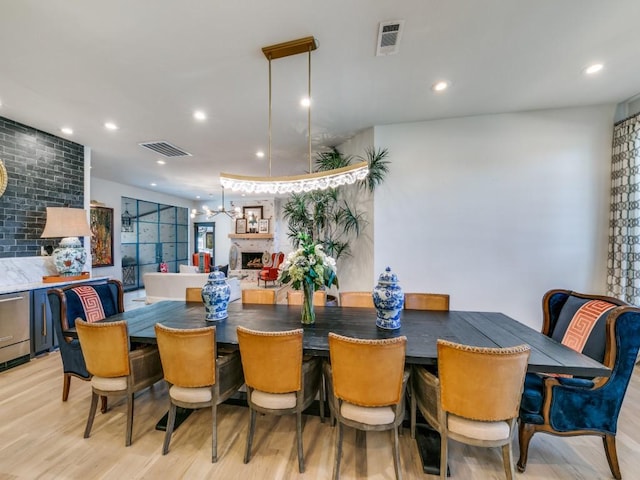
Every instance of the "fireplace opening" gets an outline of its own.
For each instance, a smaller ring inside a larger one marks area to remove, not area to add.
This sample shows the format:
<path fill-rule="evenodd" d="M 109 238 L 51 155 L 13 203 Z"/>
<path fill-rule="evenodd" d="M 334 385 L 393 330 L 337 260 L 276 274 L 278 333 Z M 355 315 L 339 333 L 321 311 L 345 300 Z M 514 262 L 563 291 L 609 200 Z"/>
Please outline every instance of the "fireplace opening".
<path fill-rule="evenodd" d="M 242 252 L 241 263 L 241 269 L 262 269 L 263 266 L 262 261 L 262 252 Z"/>

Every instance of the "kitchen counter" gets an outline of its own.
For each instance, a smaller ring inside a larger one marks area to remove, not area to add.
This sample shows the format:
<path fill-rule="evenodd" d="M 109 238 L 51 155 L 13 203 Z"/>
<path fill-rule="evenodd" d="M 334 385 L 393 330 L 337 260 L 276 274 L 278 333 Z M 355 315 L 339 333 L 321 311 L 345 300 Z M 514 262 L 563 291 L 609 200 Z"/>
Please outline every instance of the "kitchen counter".
<path fill-rule="evenodd" d="M 0 294 L 10 293 L 35 290 L 45 288 L 55 288 L 66 285 L 91 281 L 96 281 L 111 278 L 107 276 L 100 276 L 93 272 L 90 279 L 51 283 L 46 283 L 42 282 L 42 277 L 49 275 L 56 275 L 56 269 L 50 256 L 36 256 L 29 257 L 0 258 Z"/>
<path fill-rule="evenodd" d="M 90 278 L 81 280 L 60 282 L 52 283 L 36 282 L 24 284 L 0 286 L 0 294 L 20 292 L 23 291 L 29 291 L 44 288 L 56 288 L 78 283 L 85 283 L 91 281 L 95 281 L 106 280 L 110 278 L 109 276 L 95 276 Z"/>

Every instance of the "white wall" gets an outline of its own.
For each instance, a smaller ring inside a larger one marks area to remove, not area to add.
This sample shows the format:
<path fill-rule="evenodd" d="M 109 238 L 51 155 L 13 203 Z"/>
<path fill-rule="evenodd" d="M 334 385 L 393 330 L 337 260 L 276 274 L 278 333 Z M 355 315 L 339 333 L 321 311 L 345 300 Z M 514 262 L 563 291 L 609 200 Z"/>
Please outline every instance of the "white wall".
<path fill-rule="evenodd" d="M 142 200 L 166 204 L 179 207 L 194 208 L 193 202 L 180 198 L 148 190 L 133 187 L 97 178 L 91 176 L 90 183 L 90 188 L 84 197 L 102 203 L 107 207 L 114 209 L 114 267 L 108 267 L 92 268 L 92 276 L 107 276 L 122 280 L 121 257 L 121 245 L 119 232 L 121 231 L 121 196 Z M 193 252 L 193 230 L 192 223 L 190 219 L 189 230 L 189 252 Z"/>
<path fill-rule="evenodd" d="M 392 163 L 390 175 L 375 194 L 374 255 L 374 278 L 388 265 L 397 273 L 404 291 L 441 292 L 451 294 L 451 308 L 461 310 L 500 311 L 536 329 L 541 326 L 541 297 L 551 288 L 564 288 L 594 293 L 605 293 L 612 125 L 615 107 L 611 106 L 565 109 L 482 116 L 375 127 L 376 146 L 389 148 Z"/>

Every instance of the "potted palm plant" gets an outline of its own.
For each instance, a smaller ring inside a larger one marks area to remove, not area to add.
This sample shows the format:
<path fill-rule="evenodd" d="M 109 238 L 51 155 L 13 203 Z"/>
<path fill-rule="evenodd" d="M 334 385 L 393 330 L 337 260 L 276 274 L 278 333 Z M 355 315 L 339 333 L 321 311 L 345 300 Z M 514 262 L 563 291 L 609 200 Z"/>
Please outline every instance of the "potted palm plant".
<path fill-rule="evenodd" d="M 352 245 L 368 222 L 365 212 L 357 208 L 356 201 L 357 196 L 348 194 L 354 190 L 348 185 L 335 188 L 291 195 L 283 206 L 283 217 L 288 223 L 288 236 L 295 248 L 299 248 L 301 235 L 306 235 L 313 243 L 322 245 L 324 252 L 339 262 L 340 259 L 351 255 Z M 356 187 L 372 193 L 384 180 L 389 169 L 388 150 L 370 148 L 366 150 L 364 157 L 344 155 L 334 147 L 330 151 L 318 153 L 315 158 L 316 171 L 325 171 L 349 166 L 356 161 L 368 161 L 369 173 Z"/>

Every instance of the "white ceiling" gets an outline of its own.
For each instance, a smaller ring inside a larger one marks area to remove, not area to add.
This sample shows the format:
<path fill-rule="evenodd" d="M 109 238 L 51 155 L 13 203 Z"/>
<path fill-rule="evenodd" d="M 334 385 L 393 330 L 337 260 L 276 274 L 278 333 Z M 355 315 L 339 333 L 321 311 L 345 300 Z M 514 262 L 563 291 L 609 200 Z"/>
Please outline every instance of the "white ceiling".
<path fill-rule="evenodd" d="M 258 159 L 255 152 L 268 146 L 268 64 L 260 47 L 313 35 L 320 46 L 312 55 L 312 138 L 314 148 L 333 146 L 370 126 L 471 115 L 622 102 L 640 93 L 640 0 L 561 0 L 268 0 L 223 1 L 201 0 L 0 0 L 0 115 L 92 147 L 92 176 L 191 199 L 220 191 L 218 172 L 258 175 L 268 175 L 268 158 Z M 307 116 L 298 103 L 308 87 L 305 54 L 273 61 L 273 175 L 304 173 L 308 168 L 306 149 Z M 379 21 L 405 20 L 398 54 L 375 57 Z M 193 154 L 157 165 L 159 155 L 138 146 L 140 142 L 165 140 Z M 429 87 L 442 78 L 452 82 L 451 88 L 443 94 L 434 94 Z M 595 61 L 606 65 L 602 73 L 587 78 L 581 71 Z M 194 109 L 204 109 L 209 119 L 197 123 L 192 116 Z M 106 131 L 104 121 L 117 122 L 119 131 Z M 74 128 L 71 137 L 59 132 L 62 125 Z"/>

